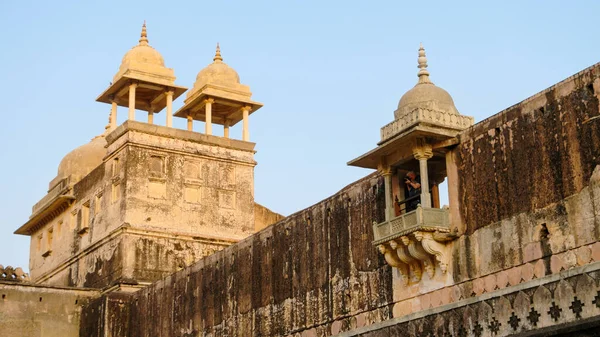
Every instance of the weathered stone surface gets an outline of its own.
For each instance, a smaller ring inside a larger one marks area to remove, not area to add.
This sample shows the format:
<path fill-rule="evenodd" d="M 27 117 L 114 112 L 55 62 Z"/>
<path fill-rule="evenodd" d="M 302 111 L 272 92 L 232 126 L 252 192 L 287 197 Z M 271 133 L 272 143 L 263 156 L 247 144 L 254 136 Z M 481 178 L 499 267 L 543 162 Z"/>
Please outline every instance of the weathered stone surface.
<path fill-rule="evenodd" d="M 332 329 L 341 331 L 387 319 L 393 314 L 385 307 L 391 303 L 391 271 L 371 245 L 372 237 L 369 230 L 376 205 L 373 198 L 372 186 L 377 183 L 377 176 L 370 176 L 352 185 L 334 196 L 308 209 L 287 218 L 236 245 L 207 257 L 191 267 L 139 291 L 132 302 L 133 336 L 181 331 L 198 332 L 203 335 L 226 331 L 232 335 L 278 336 L 299 332 L 312 335 L 312 327 L 328 326 L 328 335 Z M 339 320 L 350 314 L 356 317 L 347 324 Z M 254 322 L 243 323 L 249 313 Z M 350 235 L 354 233 L 364 233 L 368 235 Z"/>
<path fill-rule="evenodd" d="M 54 337 L 79 336 L 79 326 L 82 307 L 86 307 L 89 302 L 100 295 L 99 291 L 80 289 L 70 289 L 55 287 L 46 287 L 22 283 L 0 281 L 0 336 L 35 336 Z"/>
<path fill-rule="evenodd" d="M 485 300 L 462 301 L 439 312 L 432 309 L 424 312 L 420 315 L 404 322 L 385 322 L 371 326 L 360 332 L 350 332 L 339 335 L 344 337 L 357 336 L 448 336 L 478 336 L 482 337 L 520 335 L 595 336 L 598 330 L 600 310 L 592 296 L 598 293 L 599 287 L 589 274 L 580 269 L 578 275 L 557 281 L 549 277 L 529 282 L 522 290 L 515 290 L 504 295 L 496 294 Z M 573 292 L 571 283 L 576 284 L 581 293 Z M 597 263 L 592 269 L 600 267 Z M 554 294 L 548 288 L 555 289 Z"/>
<path fill-rule="evenodd" d="M 24 322 L 21 330 L 8 326 L 16 335 L 35 335 L 41 325 L 57 326 L 56 335 L 65 336 L 264 336 L 320 337 L 334 334 L 372 336 L 502 336 L 555 327 L 574 324 L 600 316 L 598 266 L 590 263 L 600 259 L 600 123 L 591 119 L 600 113 L 600 65 L 596 65 L 462 132 L 456 127 L 434 146 L 420 136 L 413 140 L 414 149 L 383 147 L 390 160 L 413 156 L 421 163 L 424 186 L 430 169 L 448 170 L 451 209 L 441 212 L 454 223 L 413 235 L 420 245 L 410 244 L 414 237 L 402 236 L 413 262 L 408 262 L 400 249 L 390 261 L 406 264 L 413 279 L 406 283 L 398 269 L 392 270 L 374 248 L 372 225 L 390 218 L 390 179 L 373 173 L 321 202 L 284 219 L 254 203 L 253 192 L 254 144 L 131 121 L 102 136 L 108 146 L 87 159 L 103 158 L 101 162 L 71 169 L 73 174 L 53 180 L 49 194 L 34 207 L 34 215 L 48 204 L 53 211 L 27 222 L 23 231 L 32 236 L 31 263 L 32 281 L 44 284 L 104 288 L 104 295 L 72 289 L 30 288 L 26 285 L 1 286 L 10 298 L 23 296 L 23 303 L 2 302 L 0 324 Z M 49 307 L 32 307 L 38 292 L 65 295 Z M 447 128 L 457 123 L 426 111 L 416 111 L 428 120 L 438 118 Z M 423 81 L 424 94 L 434 87 Z M 29 311 L 36 313 L 34 319 L 22 315 Z M 75 296 L 75 305 L 63 302 Z M 140 290 L 130 295 L 123 290 Z M 422 160 L 432 159 L 432 167 Z M 428 133 L 427 125 L 418 132 Z"/>

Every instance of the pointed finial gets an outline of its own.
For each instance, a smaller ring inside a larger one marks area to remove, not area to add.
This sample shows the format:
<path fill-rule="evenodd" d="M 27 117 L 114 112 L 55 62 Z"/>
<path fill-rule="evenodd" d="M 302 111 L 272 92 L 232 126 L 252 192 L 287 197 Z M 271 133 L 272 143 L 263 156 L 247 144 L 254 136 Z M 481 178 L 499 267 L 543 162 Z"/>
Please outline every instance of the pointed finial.
<path fill-rule="evenodd" d="M 146 26 L 146 22 L 145 19 L 142 27 L 141 36 L 139 42 L 140 45 L 148 45 L 147 33 Z"/>
<path fill-rule="evenodd" d="M 221 55 L 219 43 L 217 43 L 216 49 L 216 53 L 214 58 L 213 61 L 223 61 L 223 59 Z"/>
<path fill-rule="evenodd" d="M 418 73 L 419 81 L 419 83 L 432 83 L 429 78 L 429 73 L 427 69 L 427 60 L 425 52 L 425 50 L 422 43 L 421 42 L 420 46 L 418 54 L 419 54 L 418 61 L 418 68 L 420 69 Z"/>

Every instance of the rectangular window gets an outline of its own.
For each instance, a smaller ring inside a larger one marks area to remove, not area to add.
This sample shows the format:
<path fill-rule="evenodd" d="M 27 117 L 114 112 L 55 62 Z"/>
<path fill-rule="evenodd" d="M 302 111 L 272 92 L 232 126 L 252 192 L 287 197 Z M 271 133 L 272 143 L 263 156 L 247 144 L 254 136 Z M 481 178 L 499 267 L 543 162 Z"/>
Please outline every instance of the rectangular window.
<path fill-rule="evenodd" d="M 69 225 L 71 230 L 74 230 L 76 227 L 77 215 L 78 211 L 77 210 L 73 210 L 71 213 L 69 221 Z"/>
<path fill-rule="evenodd" d="M 43 238 L 43 235 L 41 234 L 37 236 L 36 249 L 39 252 L 41 250 L 41 246 Z"/>
<path fill-rule="evenodd" d="M 165 158 L 161 156 L 152 155 L 150 158 L 149 168 L 151 177 L 163 177 L 165 172 L 164 162 Z"/>
<path fill-rule="evenodd" d="M 63 221 L 62 219 L 58 221 L 56 227 L 56 235 L 59 236 L 61 232 L 63 225 Z"/>
<path fill-rule="evenodd" d="M 120 165 L 119 158 L 114 158 L 112 162 L 112 175 L 115 176 L 119 174 L 120 170 Z"/>
<path fill-rule="evenodd" d="M 88 201 L 87 203 L 83 205 L 82 210 L 81 229 L 85 229 L 89 227 L 90 213 L 90 205 Z"/>
<path fill-rule="evenodd" d="M 47 251 L 52 249 L 53 233 L 53 228 L 49 228 L 47 234 Z"/>
<path fill-rule="evenodd" d="M 121 189 L 120 182 L 114 182 L 112 186 L 111 199 L 112 203 L 113 203 L 117 202 L 120 198 L 121 194 Z"/>
<path fill-rule="evenodd" d="M 98 194 L 96 197 L 94 205 L 94 213 L 97 214 L 101 211 L 102 206 L 102 202 L 103 196 L 102 194 Z"/>

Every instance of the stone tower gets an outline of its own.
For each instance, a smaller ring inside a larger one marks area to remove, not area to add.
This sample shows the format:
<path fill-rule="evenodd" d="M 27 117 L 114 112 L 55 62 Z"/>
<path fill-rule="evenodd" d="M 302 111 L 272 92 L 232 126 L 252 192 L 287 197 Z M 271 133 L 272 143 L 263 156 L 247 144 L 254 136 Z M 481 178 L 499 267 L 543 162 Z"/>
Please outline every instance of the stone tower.
<path fill-rule="evenodd" d="M 136 289 L 184 267 L 253 233 L 255 228 L 254 211 L 254 144 L 248 141 L 248 115 L 263 105 L 250 100 L 249 88 L 239 83 L 239 75 L 223 62 L 218 50 L 213 63 L 199 73 L 198 78 L 183 107 L 176 115 L 188 118 L 188 131 L 172 128 L 172 102 L 187 90 L 176 84 L 173 70 L 166 67 L 162 55 L 149 45 L 145 22 L 139 43 L 126 53 L 111 85 L 98 97 L 97 101 L 111 104 L 110 120 L 103 134 L 68 154 L 60 163 L 57 176 L 50 184 L 48 194 L 33 207 L 31 218 L 15 233 L 31 236 L 30 273 L 33 282 L 40 284 L 99 288 L 115 290 Z M 228 128 L 244 120 L 244 140 L 229 139 Z M 117 106 L 128 107 L 128 119 L 117 127 Z M 166 126 L 154 125 L 154 115 L 166 109 Z M 193 132 L 192 120 L 205 121 L 206 134 Z M 225 126 L 224 137 L 212 135 L 212 122 Z M 148 113 L 147 123 L 134 120 L 137 109 Z"/>

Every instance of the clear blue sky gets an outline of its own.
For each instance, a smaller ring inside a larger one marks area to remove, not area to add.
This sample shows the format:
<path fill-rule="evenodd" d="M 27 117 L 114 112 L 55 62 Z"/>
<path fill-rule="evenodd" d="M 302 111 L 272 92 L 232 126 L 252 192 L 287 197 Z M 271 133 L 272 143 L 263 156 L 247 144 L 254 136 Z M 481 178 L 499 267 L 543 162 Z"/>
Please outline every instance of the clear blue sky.
<path fill-rule="evenodd" d="M 28 267 L 29 238 L 11 234 L 30 216 L 31 206 L 43 197 L 62 157 L 104 130 L 110 107 L 94 100 L 108 85 L 119 66 L 122 56 L 137 43 L 142 22 L 147 19 L 149 43 L 163 54 L 168 67 L 174 68 L 179 85 L 191 87 L 198 71 L 212 61 L 216 42 L 220 42 L 224 61 L 237 70 L 244 84 L 250 85 L 254 99 L 266 105 L 250 119 L 251 140 L 256 142 L 255 200 L 285 216 L 320 201 L 371 171 L 346 166 L 346 162 L 377 146 L 380 127 L 392 121 L 399 97 L 416 83 L 418 44 L 422 41 L 427 51 L 432 81 L 451 93 L 459 111 L 480 121 L 599 61 L 600 55 L 597 16 L 600 11 L 600 1 L 504 1 L 490 2 L 320 1 L 191 1 L 187 3 L 141 1 L 3 1 L 0 12 L 0 89 L 2 100 L 0 187 L 0 264 Z M 184 128 L 185 122 L 176 118 L 175 127 Z M 127 114 L 121 108 L 119 125 Z M 175 102 L 175 110 L 183 104 L 181 98 Z M 155 118 L 164 123 L 164 111 Z M 233 130 L 233 135 L 238 138 L 241 130 Z"/>

